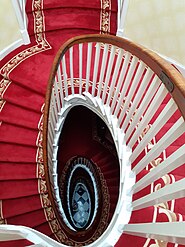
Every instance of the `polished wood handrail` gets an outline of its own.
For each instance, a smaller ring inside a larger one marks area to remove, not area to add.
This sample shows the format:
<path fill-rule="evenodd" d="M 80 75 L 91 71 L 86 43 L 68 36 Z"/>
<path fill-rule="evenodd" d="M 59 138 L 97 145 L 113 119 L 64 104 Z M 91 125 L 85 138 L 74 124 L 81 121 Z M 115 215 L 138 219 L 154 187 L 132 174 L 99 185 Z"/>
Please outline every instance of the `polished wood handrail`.
<path fill-rule="evenodd" d="M 57 68 L 59 63 L 61 59 L 68 49 L 76 44 L 93 42 L 106 43 L 112 45 L 114 45 L 127 51 L 139 58 L 141 60 L 153 70 L 159 78 L 163 81 L 163 74 L 167 75 L 166 76 L 173 85 L 173 90 L 170 92 L 185 120 L 185 80 L 183 76 L 169 63 L 162 58 L 154 52 L 144 47 L 129 40 L 121 38 L 116 36 L 110 35 L 91 34 L 89 35 L 77 36 L 68 40 L 64 45 L 63 44 L 57 53 L 54 61 L 51 74 L 50 75 L 50 79 L 49 81 L 52 85 L 52 81 L 56 73 Z M 48 87 L 48 90 L 51 90 L 51 87 Z"/>
<path fill-rule="evenodd" d="M 59 64 L 61 60 L 64 55 L 70 48 L 76 44 L 94 42 L 105 43 L 116 46 L 125 50 L 129 52 L 137 57 L 141 60 L 154 71 L 156 75 L 160 78 L 169 91 L 171 95 L 175 101 L 182 115 L 185 120 L 185 80 L 181 74 L 170 64 L 158 55 L 152 51 L 144 47 L 126 39 L 110 35 L 90 34 L 92 35 L 84 35 L 75 37 L 69 40 L 61 46 L 54 60 L 49 79 L 46 93 L 45 104 L 44 118 L 43 133 L 43 144 L 44 162 L 46 178 L 48 189 L 49 196 L 53 207 L 58 218 L 60 218 L 55 206 L 50 186 L 49 176 L 47 162 L 47 144 L 48 124 L 49 110 L 51 93 L 54 80 L 57 70 Z M 170 90 L 168 87 L 168 84 L 171 84 Z"/>

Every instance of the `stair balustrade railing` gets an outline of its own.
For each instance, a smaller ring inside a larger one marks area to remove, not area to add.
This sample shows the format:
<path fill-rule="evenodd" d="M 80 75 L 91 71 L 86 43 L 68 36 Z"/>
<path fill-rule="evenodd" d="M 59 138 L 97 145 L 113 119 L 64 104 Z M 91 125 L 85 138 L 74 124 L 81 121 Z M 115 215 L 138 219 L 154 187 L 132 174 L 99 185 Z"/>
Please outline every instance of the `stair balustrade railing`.
<path fill-rule="evenodd" d="M 108 35 L 87 35 L 72 38 L 61 47 L 55 59 L 49 81 L 45 104 L 44 137 L 44 159 L 47 178 L 51 198 L 55 197 L 52 201 L 54 208 L 57 208 L 54 201 L 61 200 L 56 193 L 57 188 L 57 160 L 58 140 L 66 115 L 74 105 L 84 105 L 96 112 L 106 123 L 113 136 L 119 157 L 121 174 L 120 185 L 120 194 L 115 213 L 109 226 L 99 239 L 89 246 L 113 246 L 123 232 L 129 232 L 129 234 L 140 235 L 166 241 L 173 241 L 185 244 L 185 234 L 181 236 L 175 230 L 172 239 L 169 232 L 175 226 L 170 222 L 164 224 L 168 230 L 161 233 L 161 229 L 156 232 L 155 223 L 151 223 L 148 232 L 146 224 L 141 224 L 141 232 L 136 224 L 129 225 L 131 212 L 140 209 L 185 196 L 184 179 L 171 184 L 169 188 L 174 193 L 169 193 L 168 186 L 132 202 L 132 195 L 141 190 L 166 174 L 183 165 L 185 160 L 185 143 L 174 150 L 162 160 L 161 165 L 155 167 L 146 175 L 134 184 L 135 178 L 144 168 L 155 161 L 163 152 L 167 152 L 173 142 L 184 137 L 185 127 L 185 80 L 178 71 L 153 52 L 128 40 Z M 166 130 L 164 125 L 170 123 L 170 128 Z M 176 222 L 179 226 L 185 223 Z M 155 144 L 150 143 L 156 138 Z M 163 134 L 157 137 L 161 130 Z M 144 151 L 144 156 L 139 157 Z M 174 123 L 170 122 L 172 118 Z"/>

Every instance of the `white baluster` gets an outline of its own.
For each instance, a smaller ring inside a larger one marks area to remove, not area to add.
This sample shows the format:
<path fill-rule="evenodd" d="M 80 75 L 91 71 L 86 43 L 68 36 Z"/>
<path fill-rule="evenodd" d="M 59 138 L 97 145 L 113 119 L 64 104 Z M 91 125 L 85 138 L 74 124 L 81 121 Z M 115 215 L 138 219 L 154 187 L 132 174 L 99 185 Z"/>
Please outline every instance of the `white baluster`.
<path fill-rule="evenodd" d="M 123 226 L 123 231 L 128 234 L 131 235 L 160 240 L 167 242 L 171 242 L 180 244 L 185 245 L 185 222 L 162 222 L 158 223 L 150 223 L 132 224 L 128 224 Z"/>
<path fill-rule="evenodd" d="M 51 126 L 51 119 L 48 123 L 48 133 L 49 139 L 53 145 L 54 135 L 55 131 L 54 133 L 53 130 Z"/>
<path fill-rule="evenodd" d="M 62 63 L 59 63 L 57 71 L 58 81 L 60 92 L 60 97 L 62 105 L 63 107 L 64 101 L 64 96 L 62 83 L 61 70 L 61 66 L 60 68 L 61 64 Z"/>
<path fill-rule="evenodd" d="M 145 96 L 142 101 L 139 107 L 136 112 L 136 113 L 133 117 L 132 121 L 126 132 L 125 136 L 125 140 L 128 141 L 129 136 L 130 136 L 138 122 L 141 117 L 146 110 L 149 104 L 149 103 L 153 97 L 157 90 L 161 82 L 157 76 L 155 76 L 150 86 L 149 87 L 148 91 L 146 92 Z"/>
<path fill-rule="evenodd" d="M 185 123 L 182 117 L 169 129 L 169 130 L 152 148 L 133 169 L 132 171 L 136 173 L 137 174 L 143 169 L 152 161 L 157 157 L 161 154 L 160 153 L 173 143 L 178 137 L 184 133 L 185 129 Z M 132 162 L 133 162 L 135 157 L 131 155 L 130 160 Z"/>
<path fill-rule="evenodd" d="M 93 80 L 92 91 L 92 95 L 93 97 L 95 93 L 95 89 L 97 82 L 97 76 L 99 64 L 100 48 L 100 43 L 97 43 L 96 46 L 95 60 L 94 63 Z"/>
<path fill-rule="evenodd" d="M 169 119 L 175 112 L 177 110 L 177 106 L 172 98 L 171 98 L 169 102 L 166 105 L 157 118 L 151 127 L 140 142 L 135 149 L 132 154 L 132 160 L 135 160 L 136 158 L 142 151 L 152 139 L 166 123 Z"/>
<path fill-rule="evenodd" d="M 116 63 L 114 70 L 114 71 L 110 85 L 109 93 L 108 98 L 106 102 L 106 105 L 110 106 L 110 101 L 112 96 L 115 89 L 115 87 L 117 80 L 118 74 L 119 76 L 120 67 L 123 57 L 124 51 L 123 49 L 119 49 L 118 55 Z"/>
<path fill-rule="evenodd" d="M 123 106 L 123 108 L 119 117 L 119 124 L 121 124 L 123 120 L 126 113 L 126 111 L 127 111 L 131 110 L 129 108 L 129 104 L 130 104 L 132 99 L 134 95 L 135 94 L 137 93 L 136 90 L 146 67 L 146 66 L 141 60 L 139 63 L 139 66 L 134 77 L 133 82 L 130 82 L 130 88 L 128 93 L 127 93 L 125 102 Z M 126 127 L 125 124 L 126 126 L 126 122 L 123 126 L 122 124 L 122 128 L 124 131 Z"/>
<path fill-rule="evenodd" d="M 128 125 L 135 111 L 137 111 L 137 108 L 136 108 L 138 104 L 142 98 L 144 93 L 145 93 L 146 88 L 147 88 L 150 81 L 152 77 L 153 73 L 153 71 L 152 70 L 148 68 L 145 75 L 144 76 L 143 80 L 140 82 L 141 84 L 132 103 L 132 107 L 129 110 L 128 114 L 127 114 L 123 124 L 122 126 L 123 130 L 124 128 L 125 130 Z"/>
<path fill-rule="evenodd" d="M 102 99 L 103 103 L 105 103 L 106 96 L 107 92 L 108 85 L 111 86 L 109 85 L 110 81 L 110 77 L 112 70 L 112 68 L 115 56 L 116 47 L 113 45 L 112 44 L 110 55 L 108 62 L 108 67 L 106 72 L 105 83 L 104 85 Z"/>
<path fill-rule="evenodd" d="M 139 59 L 138 58 L 134 56 L 131 61 L 130 63 L 130 67 L 128 69 L 127 75 L 124 82 L 123 87 L 120 93 L 121 93 L 119 100 L 114 113 L 115 116 L 119 116 L 118 115 L 120 111 L 121 106 L 123 102 L 128 88 L 132 77 L 136 68 L 137 64 Z"/>
<path fill-rule="evenodd" d="M 179 167 L 184 164 L 185 158 L 185 144 L 182 146 L 177 150 L 173 153 L 156 167 L 154 168 L 147 174 L 138 181 L 133 187 L 133 193 L 136 193 L 147 186 L 163 176 L 168 173 Z"/>
<path fill-rule="evenodd" d="M 79 93 L 81 96 L 82 92 L 82 64 L 83 66 L 82 62 L 82 58 L 83 52 L 82 53 L 83 44 L 81 44 L 83 43 L 79 44 Z"/>
<path fill-rule="evenodd" d="M 162 83 L 161 85 L 155 96 L 152 101 L 148 107 L 148 108 L 145 114 L 142 119 L 138 124 L 138 126 L 135 132 L 132 136 L 130 140 L 129 141 L 128 146 L 132 147 L 137 140 L 139 136 L 142 132 L 143 130 L 147 125 L 156 112 L 156 108 L 157 110 L 166 96 L 168 92 L 164 85 Z"/>
<path fill-rule="evenodd" d="M 65 94 L 66 98 L 68 95 L 68 87 L 67 78 L 66 65 L 65 54 L 62 59 L 62 69 L 64 78 L 64 82 Z"/>
<path fill-rule="evenodd" d="M 54 138 L 55 134 L 55 118 L 53 109 L 51 106 L 50 113 L 50 120 L 51 128 L 53 136 Z"/>
<path fill-rule="evenodd" d="M 88 47 L 87 58 L 86 73 L 86 90 L 85 88 L 86 92 L 88 92 L 89 86 L 90 71 L 91 69 L 91 62 L 92 48 L 92 43 L 88 43 Z"/>
<path fill-rule="evenodd" d="M 54 93 L 55 97 L 55 98 L 57 105 L 57 109 L 58 109 L 57 113 L 60 111 L 61 107 L 59 96 L 59 90 L 56 78 L 55 77 L 54 84 L 54 88 L 55 94 Z"/>
<path fill-rule="evenodd" d="M 99 80 L 98 93 L 97 95 L 99 98 L 102 91 L 102 83 L 104 79 L 105 70 L 107 61 L 108 50 L 109 46 L 108 44 L 104 44 L 104 48 L 102 61 L 101 65 L 100 76 Z"/>
<path fill-rule="evenodd" d="M 133 201 L 132 206 L 134 211 L 137 210 L 142 209 L 147 207 L 156 205 L 164 202 L 173 200 L 177 198 L 180 198 L 185 197 L 185 179 L 182 179 L 178 181 L 169 185 L 167 185 L 164 187 L 158 190 L 139 199 L 135 201 Z"/>
<path fill-rule="evenodd" d="M 70 63 L 69 61 L 70 65 L 70 81 L 71 85 L 72 95 L 74 95 L 74 85 L 73 81 L 74 77 L 73 72 L 73 47 L 70 47 L 69 51 Z"/>
<path fill-rule="evenodd" d="M 117 85 L 115 94 L 114 95 L 113 101 L 111 105 L 111 111 L 113 114 L 115 106 L 117 101 L 118 101 L 118 97 L 121 90 L 121 88 L 123 84 L 124 79 L 129 63 L 131 58 L 131 54 L 128 52 L 127 51 L 125 56 L 123 65 L 121 71 Z"/>
<path fill-rule="evenodd" d="M 58 114 L 56 102 L 54 94 L 54 88 L 52 88 L 51 100 L 50 103 L 51 101 L 50 105 L 51 103 L 53 111 L 54 112 L 55 120 L 55 125 L 58 120 Z"/>

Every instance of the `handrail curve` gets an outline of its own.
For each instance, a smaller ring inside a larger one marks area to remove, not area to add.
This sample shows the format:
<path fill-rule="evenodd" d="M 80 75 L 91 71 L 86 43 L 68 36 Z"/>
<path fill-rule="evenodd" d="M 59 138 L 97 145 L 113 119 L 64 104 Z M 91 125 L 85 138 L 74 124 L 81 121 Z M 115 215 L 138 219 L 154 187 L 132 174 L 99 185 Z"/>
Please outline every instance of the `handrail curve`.
<path fill-rule="evenodd" d="M 120 133 L 125 133 L 125 142 L 131 150 L 139 138 L 138 147 L 133 151 L 129 158 L 130 162 L 129 165 L 136 160 L 140 153 L 155 136 L 158 130 L 156 126 L 159 125 L 161 129 L 178 108 L 185 120 L 185 80 L 178 71 L 159 56 L 153 52 L 137 44 L 122 38 L 109 35 L 104 35 L 94 34 L 92 35 L 85 35 L 76 37 L 69 40 L 60 48 L 55 58 L 50 75 L 46 94 L 44 118 L 43 133 L 43 146 L 45 173 L 49 196 L 53 207 L 57 217 L 60 222 L 60 217 L 56 207 L 50 182 L 48 162 L 48 147 L 50 154 L 50 162 L 52 159 L 52 150 L 54 150 L 57 144 L 52 142 L 48 145 L 48 138 L 55 140 L 55 132 L 59 132 L 58 121 L 60 122 L 62 116 L 58 108 L 60 104 L 65 108 L 68 104 L 59 102 L 61 101 L 71 102 L 68 98 L 68 88 L 70 84 L 67 77 L 62 81 L 59 89 L 56 81 L 55 83 L 56 76 L 60 67 L 60 63 L 66 53 L 75 45 L 79 45 L 85 43 L 93 43 L 106 44 L 124 51 L 130 53 L 132 57 L 136 58 L 131 72 L 136 71 L 136 79 L 133 80 L 137 88 L 140 76 L 147 74 L 147 82 L 143 87 L 139 88 L 140 92 L 148 87 L 147 83 L 152 82 L 148 91 L 147 99 L 143 100 L 143 96 L 134 96 L 136 100 L 132 102 L 132 94 L 135 90 L 133 85 L 130 86 L 130 91 L 126 97 L 123 94 L 117 105 L 115 110 L 114 106 L 117 99 L 113 100 L 110 98 L 115 94 L 118 98 L 118 92 L 121 88 L 117 89 L 109 85 L 107 80 L 102 88 L 103 100 L 97 97 L 95 101 L 97 100 L 96 104 L 101 108 L 101 104 L 105 104 L 107 108 L 102 110 L 111 114 L 116 116 L 119 124 L 116 125 L 119 130 L 120 127 Z M 137 174 L 142 170 L 144 166 L 152 161 L 166 148 L 175 140 L 183 134 L 184 130 L 184 120 L 180 118 L 161 140 L 155 145 L 153 150 L 149 153 L 135 165 L 133 172 Z M 164 120 L 161 114 L 143 139 L 139 139 L 141 136 L 143 128 L 149 123 L 153 115 L 148 111 L 143 118 L 139 114 L 145 112 L 137 109 L 137 102 L 142 101 L 141 105 L 146 108 L 148 103 L 151 113 L 155 108 L 156 102 L 160 106 L 168 93 L 169 92 L 172 98 L 161 112 L 167 115 Z M 80 78 L 79 95 L 77 92 L 78 98 L 86 96 L 82 90 L 84 78 Z M 55 122 L 50 124 L 50 127 L 54 127 L 54 130 L 48 131 L 50 113 Z M 99 87 L 97 91 L 99 92 L 100 85 L 98 86 L 89 81 L 94 91 L 96 86 Z M 142 61 L 137 72 L 137 61 Z M 125 110 L 117 117 L 122 106 Z M 177 136 L 172 138 L 168 136 L 173 136 L 177 129 Z M 119 64 L 120 54 L 117 59 L 116 66 Z M 129 65 L 129 56 L 125 57 L 125 59 Z M 153 101 L 150 106 L 150 93 Z M 73 81 L 70 88 L 74 91 Z M 112 104 L 112 110 L 109 105 L 110 101 Z M 131 106 L 133 102 L 133 110 L 130 110 Z M 83 90 L 88 94 L 88 89 Z M 51 95 L 57 98 L 51 99 Z M 119 142 L 119 134 L 116 141 Z M 74 92 L 70 96 L 74 97 Z M 107 91 L 109 95 L 106 99 Z M 97 67 L 95 73 L 97 75 Z M 134 136 L 130 135 L 134 132 Z M 123 143 L 121 139 L 119 143 Z M 57 97 L 64 97 L 61 99 Z M 111 69 L 108 68 L 110 73 Z M 112 49 L 110 55 L 111 58 Z M 92 93 L 92 99 L 94 97 Z M 52 114 L 52 108 L 54 112 Z M 125 165 L 123 165 L 123 171 Z M 132 79 L 130 78 L 127 82 Z M 118 78 L 113 75 L 113 77 Z"/>
<path fill-rule="evenodd" d="M 47 92 L 50 91 L 51 93 L 52 83 L 53 79 L 57 69 L 58 64 L 63 56 L 69 48 L 76 44 L 88 42 L 94 42 L 107 43 L 111 45 L 114 45 L 127 51 L 131 53 L 139 58 L 147 65 L 161 78 L 161 73 L 165 73 L 169 79 L 174 84 L 174 88 L 171 94 L 178 106 L 184 118 L 185 118 L 185 80 L 181 74 L 170 64 L 167 62 L 157 54 L 141 45 L 135 43 L 129 40 L 115 36 L 111 35 L 90 34 L 86 35 L 77 36 L 68 40 L 68 41 L 63 44 L 57 53 L 52 67 L 52 71 L 50 75 L 49 81 L 51 85 L 48 84 Z M 48 99 L 46 95 L 46 103 Z"/>

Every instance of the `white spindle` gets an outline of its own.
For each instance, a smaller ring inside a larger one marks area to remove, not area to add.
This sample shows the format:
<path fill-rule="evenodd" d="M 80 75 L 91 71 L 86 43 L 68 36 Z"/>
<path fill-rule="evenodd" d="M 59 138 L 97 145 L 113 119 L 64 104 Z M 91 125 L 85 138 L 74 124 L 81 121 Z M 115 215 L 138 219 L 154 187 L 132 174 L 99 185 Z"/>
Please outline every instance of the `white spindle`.
<path fill-rule="evenodd" d="M 52 134 L 51 130 L 48 130 L 48 144 L 47 148 L 48 146 L 47 153 L 48 151 L 48 156 L 50 156 L 50 158 L 51 158 L 53 150 L 52 145 L 53 141 Z"/>
<path fill-rule="evenodd" d="M 105 71 L 107 60 L 108 50 L 109 46 L 108 44 L 104 44 L 104 48 L 102 61 L 101 65 L 100 76 L 99 81 L 98 92 L 97 96 L 100 97 L 102 90 L 102 83 L 104 79 Z"/>
<path fill-rule="evenodd" d="M 58 115 L 57 104 L 54 92 L 54 87 L 52 90 L 51 102 L 53 109 L 56 123 L 55 121 L 56 124 L 58 120 Z"/>
<path fill-rule="evenodd" d="M 120 111 L 121 106 L 124 100 L 127 90 L 129 86 L 129 84 L 136 68 L 137 64 L 139 60 L 138 58 L 134 56 L 130 62 L 130 67 L 128 69 L 127 75 L 123 84 L 123 88 L 122 88 L 120 97 L 115 110 L 114 115 L 117 116 L 118 116 L 118 115 Z"/>
<path fill-rule="evenodd" d="M 153 97 L 157 90 L 160 84 L 160 81 L 158 77 L 156 75 L 152 82 L 141 103 L 138 109 L 137 109 L 136 113 L 133 117 L 132 121 L 126 132 L 125 137 L 126 142 L 133 131 L 135 127 L 139 121 L 139 120 L 147 108 L 149 104 L 149 103 Z"/>
<path fill-rule="evenodd" d="M 170 222 L 150 223 L 132 224 L 128 224 L 124 226 L 124 232 L 130 235 L 138 236 L 148 238 L 161 240 L 167 242 L 177 243 L 180 244 L 185 245 L 185 221 L 181 222 Z"/>
<path fill-rule="evenodd" d="M 97 84 L 97 77 L 99 64 L 100 50 L 100 43 L 97 43 L 96 46 L 96 50 L 94 64 L 93 79 L 92 92 L 92 96 L 94 96 L 95 92 L 95 88 Z"/>
<path fill-rule="evenodd" d="M 123 57 L 124 51 L 123 49 L 119 49 L 118 55 L 116 63 L 114 70 L 114 71 L 110 85 L 109 93 L 108 98 L 106 102 L 106 105 L 110 106 L 108 105 L 110 105 L 110 101 L 112 96 L 115 89 L 115 87 L 117 80 L 118 74 L 119 76 L 120 67 Z"/>
<path fill-rule="evenodd" d="M 86 92 L 88 92 L 89 86 L 89 82 L 91 67 L 91 62 L 92 48 L 92 43 L 88 43 L 87 59 L 86 72 L 86 90 L 85 88 Z"/>
<path fill-rule="evenodd" d="M 83 50 L 83 44 L 81 44 L 83 43 L 79 44 L 79 93 L 81 96 L 82 92 L 82 69 L 83 69 L 82 67 L 83 63 L 82 65 L 83 56 L 82 58 L 83 53 L 82 48 Z"/>
<path fill-rule="evenodd" d="M 140 161 L 133 169 L 133 173 L 134 172 L 137 174 L 143 169 L 152 161 L 157 157 L 159 156 L 161 152 L 173 143 L 178 137 L 184 133 L 185 129 L 185 123 L 183 118 L 181 117 L 169 130 L 155 145 Z M 135 156 L 134 158 L 131 154 L 130 158 L 130 162 L 134 161 Z"/>
<path fill-rule="evenodd" d="M 48 124 L 48 139 L 49 143 L 53 143 L 54 137 L 53 132 L 50 121 Z"/>
<path fill-rule="evenodd" d="M 58 83 L 60 91 L 60 96 L 62 107 L 64 103 L 64 99 L 63 88 L 62 83 L 61 70 L 61 66 L 60 68 L 61 64 L 60 62 L 57 70 Z"/>
<path fill-rule="evenodd" d="M 110 81 L 110 77 L 112 70 L 112 68 L 115 56 L 116 47 L 113 45 L 112 44 L 110 55 L 108 62 L 108 67 L 106 72 L 105 83 L 104 85 L 102 99 L 103 103 L 105 103 L 106 96 L 107 92 L 108 84 L 110 87 L 109 83 Z"/>
<path fill-rule="evenodd" d="M 140 142 L 135 149 L 132 154 L 132 160 L 135 160 L 136 158 L 142 151 L 152 139 L 166 123 L 169 119 L 174 113 L 177 109 L 177 107 L 173 99 L 171 98 L 169 102 L 166 105 L 159 115 L 156 119 L 152 126 L 148 131 Z"/>
<path fill-rule="evenodd" d="M 56 78 L 55 77 L 54 86 L 55 95 L 54 93 L 55 97 L 58 111 L 59 112 L 61 108 L 59 96 L 59 90 Z"/>
<path fill-rule="evenodd" d="M 128 146 L 132 147 L 137 140 L 137 139 L 149 122 L 153 116 L 156 112 L 156 108 L 157 110 L 166 96 L 168 92 L 164 85 L 162 83 L 159 89 L 154 98 L 148 107 L 146 112 L 142 119 L 138 124 L 138 126 L 135 132 L 132 136 L 130 140 L 129 141 Z"/>
<path fill-rule="evenodd" d="M 182 146 L 177 150 L 173 153 L 156 167 L 153 169 L 146 175 L 137 182 L 133 187 L 133 193 L 136 193 L 147 186 L 163 176 L 168 173 L 169 173 L 180 166 L 185 162 L 185 144 Z"/>
<path fill-rule="evenodd" d="M 137 106 L 140 101 L 142 98 L 145 91 L 148 86 L 148 85 L 151 80 L 153 73 L 153 71 L 148 68 L 145 75 L 144 76 L 143 80 L 140 82 L 141 84 L 135 96 L 133 101 L 132 106 L 129 110 L 128 114 L 127 114 L 123 124 L 122 127 L 123 129 L 127 129 L 126 128 L 130 121 L 135 111 L 137 111 Z"/>
<path fill-rule="evenodd" d="M 68 95 L 68 87 L 67 78 L 66 65 L 65 54 L 62 59 L 62 69 L 64 78 L 64 82 L 65 94 L 66 98 Z"/>
<path fill-rule="evenodd" d="M 177 198 L 180 198 L 185 197 L 185 179 L 182 179 L 178 181 L 169 185 L 167 185 L 164 187 L 158 190 L 139 199 L 133 202 L 132 205 L 134 211 L 137 210 L 142 209 L 147 207 L 156 205 L 164 202 L 173 200 Z"/>
<path fill-rule="evenodd" d="M 70 81 L 71 85 L 72 95 L 74 95 L 74 85 L 73 81 L 74 77 L 73 68 L 73 47 L 70 47 L 69 51 L 70 63 L 69 61 L 70 65 Z"/>
<path fill-rule="evenodd" d="M 131 58 L 131 54 L 128 52 L 126 52 L 126 54 L 124 58 L 124 63 L 123 63 L 119 78 L 117 85 L 115 94 L 114 95 L 113 101 L 111 105 L 111 112 L 113 112 L 117 101 L 118 101 L 118 97 L 120 93 L 121 87 L 123 83 L 124 78 L 126 73 L 126 69 L 128 68 L 128 64 L 129 64 Z"/>
<path fill-rule="evenodd" d="M 50 113 L 50 123 L 51 127 L 50 127 L 52 131 L 53 136 L 55 136 L 55 119 L 54 112 L 51 106 Z"/>
<path fill-rule="evenodd" d="M 133 97 L 136 93 L 136 88 L 137 90 L 138 85 L 146 67 L 146 65 L 141 61 L 140 60 L 136 73 L 134 77 L 133 82 L 130 82 L 131 86 L 130 84 L 130 89 L 126 96 L 126 98 L 125 102 L 123 106 L 123 108 L 119 117 L 119 124 L 121 124 L 127 111 L 129 110 L 129 104 L 130 104 Z M 125 130 L 126 124 L 123 126 L 122 124 L 122 129 Z"/>

